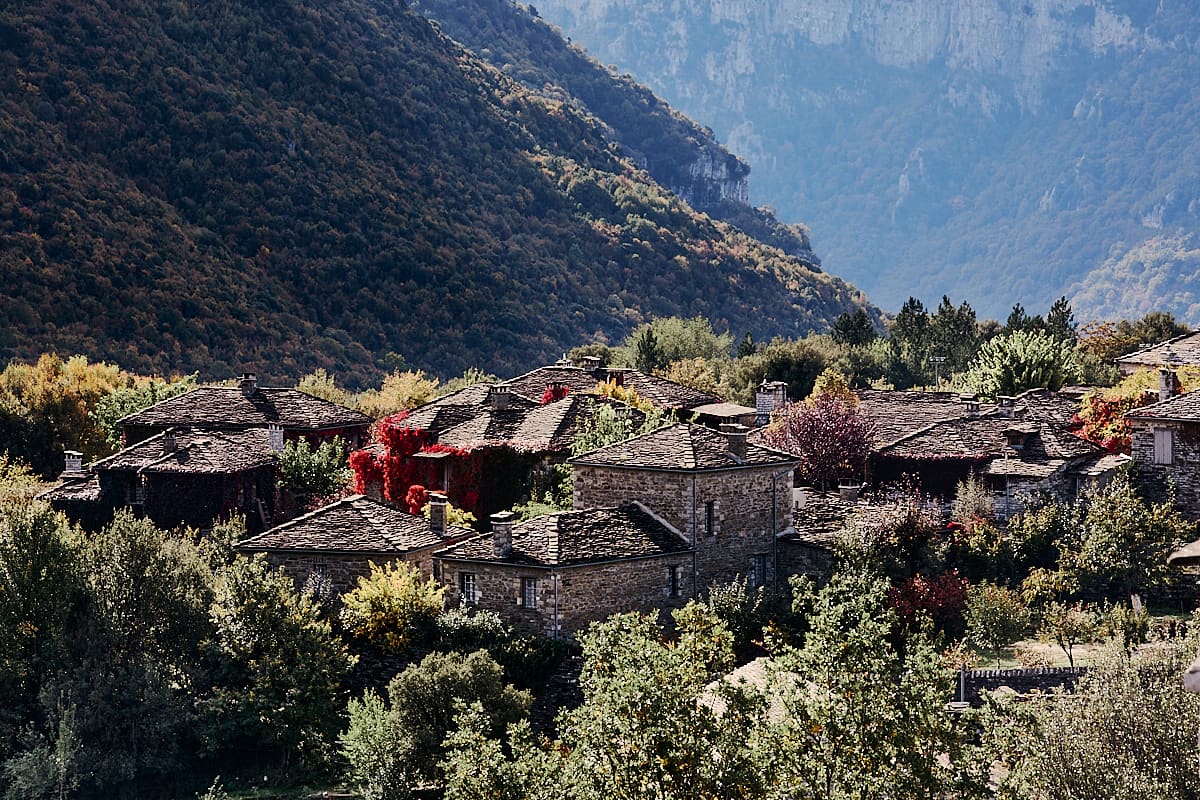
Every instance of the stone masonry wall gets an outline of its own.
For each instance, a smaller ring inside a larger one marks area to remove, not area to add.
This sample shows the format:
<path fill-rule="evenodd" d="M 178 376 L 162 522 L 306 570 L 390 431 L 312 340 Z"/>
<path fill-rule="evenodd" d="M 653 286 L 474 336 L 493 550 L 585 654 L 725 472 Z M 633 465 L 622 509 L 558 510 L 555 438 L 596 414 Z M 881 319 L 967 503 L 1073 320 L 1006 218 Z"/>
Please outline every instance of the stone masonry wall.
<path fill-rule="evenodd" d="M 383 556 L 354 556 L 333 554 L 269 552 L 265 556 L 273 569 L 282 568 L 287 575 L 295 580 L 298 587 L 303 585 L 311 573 L 323 571 L 330 581 L 335 591 L 340 594 L 353 589 L 357 584 L 358 578 L 370 575 L 370 562 L 380 566 L 399 559 L 413 564 L 427 577 L 432 575 L 432 554 L 436 547 L 432 547 L 406 554 L 401 558 Z"/>
<path fill-rule="evenodd" d="M 602 620 L 615 613 L 634 611 L 655 614 L 661 609 L 680 607 L 691 595 L 691 554 L 683 553 L 677 555 L 582 566 L 553 571 L 500 563 L 493 564 L 440 561 L 441 578 L 448 586 L 448 601 L 453 605 L 461 604 L 460 573 L 475 574 L 476 607 L 496 612 L 507 623 L 524 632 L 554 636 L 555 611 L 557 602 L 558 636 L 572 637 L 592 622 Z M 522 605 L 522 578 L 537 579 L 536 606 L 531 609 Z M 670 593 L 670 566 L 678 567 L 680 593 L 673 598 Z"/>
<path fill-rule="evenodd" d="M 773 582 L 771 512 L 772 491 L 771 468 L 737 469 L 693 474 L 597 467 L 576 467 L 574 471 L 575 509 L 618 505 L 637 500 L 673 525 L 690 541 L 695 541 L 698 552 L 698 584 L 702 589 L 715 582 L 728 583 L 737 576 L 749 577 L 757 557 L 764 557 L 765 581 Z M 775 482 L 775 530 L 784 530 L 791 522 L 791 476 L 786 474 Z M 705 519 L 707 504 L 710 500 L 714 505 L 713 536 L 705 535 Z"/>
<path fill-rule="evenodd" d="M 1181 423 L 1158 422 L 1152 423 L 1134 422 L 1132 434 L 1132 454 L 1137 463 L 1143 485 L 1151 498 L 1158 500 L 1165 499 L 1169 482 L 1173 480 L 1176 492 L 1175 497 L 1177 505 L 1189 519 L 1200 519 L 1200 426 Z M 1170 428 L 1174 431 L 1173 452 L 1173 463 L 1169 465 L 1154 464 L 1154 428 Z"/>

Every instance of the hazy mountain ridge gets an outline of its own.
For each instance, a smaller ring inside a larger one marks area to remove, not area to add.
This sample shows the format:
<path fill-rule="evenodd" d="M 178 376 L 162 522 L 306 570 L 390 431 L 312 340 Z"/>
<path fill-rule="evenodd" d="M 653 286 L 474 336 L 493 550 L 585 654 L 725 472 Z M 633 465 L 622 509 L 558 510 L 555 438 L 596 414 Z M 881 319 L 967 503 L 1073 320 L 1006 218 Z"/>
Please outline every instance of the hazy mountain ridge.
<path fill-rule="evenodd" d="M 1012 301 L 1039 308 L 1063 292 L 1073 294 L 1081 317 L 1110 313 L 1086 291 L 1089 274 L 1150 238 L 1184 234 L 1200 223 L 1200 100 L 1194 91 L 1200 29 L 1193 12 L 1178 0 L 1150 5 L 1128 2 L 957 0 L 953 3 L 828 0 L 653 0 L 636 4 L 622 0 L 548 0 L 538 9 L 602 60 L 614 62 L 716 133 L 752 164 L 751 201 L 772 203 L 783 220 L 802 218 L 809 224 L 826 267 L 855 281 L 886 307 L 896 308 L 910 292 L 931 300 L 945 292 L 968 299 L 984 314 L 1002 317 Z M 1200 323 L 1186 304 L 1175 303 L 1173 279 L 1156 287 L 1131 285 L 1135 303 L 1149 303 Z M 1200 266 L 1185 247 L 1168 272 L 1188 281 Z"/>
<path fill-rule="evenodd" d="M 111 359 L 138 371 L 193 371 L 222 377 L 246 367 L 269 377 L 289 377 L 322 365 L 358 385 L 400 354 L 413 364 L 449 376 L 472 364 L 503 373 L 524 368 L 596 335 L 618 338 L 649 315 L 706 315 L 719 326 L 766 336 L 822 329 L 838 314 L 866 302 L 854 288 L 693 212 L 618 154 L 601 127 L 566 103 L 530 93 L 458 47 L 400 4 L 362 0 L 231 5 L 103 2 L 70 7 L 42 0 L 0 10 L 0 273 L 0 357 L 30 357 L 50 349 Z"/>

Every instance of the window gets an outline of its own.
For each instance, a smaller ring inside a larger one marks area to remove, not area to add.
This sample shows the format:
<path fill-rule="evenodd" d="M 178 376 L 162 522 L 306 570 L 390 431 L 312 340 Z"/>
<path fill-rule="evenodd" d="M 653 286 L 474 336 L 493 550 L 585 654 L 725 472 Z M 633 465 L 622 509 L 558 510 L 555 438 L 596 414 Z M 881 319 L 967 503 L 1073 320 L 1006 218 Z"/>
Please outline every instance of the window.
<path fill-rule="evenodd" d="M 463 604 L 473 605 L 477 603 L 477 596 L 475 574 L 471 573 L 461 572 L 459 576 L 460 593 Z"/>
<path fill-rule="evenodd" d="M 765 554 L 755 554 L 753 558 L 751 570 L 751 579 L 753 587 L 763 586 L 766 582 L 766 574 L 767 558 Z"/>
<path fill-rule="evenodd" d="M 1154 464 L 1169 465 L 1173 464 L 1173 430 L 1169 428 L 1154 428 Z"/>
<path fill-rule="evenodd" d="M 538 582 L 536 578 L 521 578 L 521 603 L 524 608 L 529 609 L 535 609 L 537 601 L 537 586 Z"/>
<path fill-rule="evenodd" d="M 715 536 L 715 501 L 707 501 L 705 504 L 705 513 L 704 528 L 706 536 Z"/>
<path fill-rule="evenodd" d="M 680 597 L 680 567 L 677 565 L 672 565 L 668 567 L 669 573 L 669 597 Z"/>

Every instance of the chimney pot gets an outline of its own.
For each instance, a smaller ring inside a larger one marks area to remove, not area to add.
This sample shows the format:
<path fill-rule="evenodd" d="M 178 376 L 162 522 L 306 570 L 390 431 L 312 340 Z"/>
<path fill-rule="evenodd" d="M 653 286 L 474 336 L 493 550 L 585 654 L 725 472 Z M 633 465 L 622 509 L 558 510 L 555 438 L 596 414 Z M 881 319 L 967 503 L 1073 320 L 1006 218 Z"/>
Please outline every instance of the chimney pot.
<path fill-rule="evenodd" d="M 430 516 L 429 520 L 431 532 L 438 536 L 445 537 L 447 532 L 447 509 L 448 501 L 446 495 L 438 492 L 431 492 L 429 495 L 429 504 Z"/>
<path fill-rule="evenodd" d="M 253 396 L 257 391 L 257 382 L 255 373 L 246 372 L 242 374 L 239 382 L 239 386 L 244 396 L 248 398 Z"/>
<path fill-rule="evenodd" d="M 164 432 L 163 445 L 163 453 L 172 453 L 176 451 L 178 445 L 176 431 L 175 429 L 169 429 Z"/>
<path fill-rule="evenodd" d="M 512 553 L 512 534 L 515 515 L 511 512 L 500 512 L 491 516 L 493 539 L 493 551 L 496 558 L 508 558 Z"/>
<path fill-rule="evenodd" d="M 508 408 L 511 400 L 511 392 L 510 387 L 503 385 L 494 385 L 489 388 L 488 397 L 488 402 L 491 408 L 499 410 Z"/>
<path fill-rule="evenodd" d="M 82 472 L 82 453 L 78 451 L 68 450 L 64 450 L 64 472 L 74 474 Z"/>

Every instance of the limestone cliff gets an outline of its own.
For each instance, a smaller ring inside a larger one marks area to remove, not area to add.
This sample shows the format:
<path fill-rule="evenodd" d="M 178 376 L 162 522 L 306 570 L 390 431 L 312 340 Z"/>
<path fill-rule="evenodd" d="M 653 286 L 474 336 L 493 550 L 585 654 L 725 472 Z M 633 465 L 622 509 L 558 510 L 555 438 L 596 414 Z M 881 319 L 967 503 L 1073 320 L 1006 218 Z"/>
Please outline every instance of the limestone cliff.
<path fill-rule="evenodd" d="M 1071 290 L 1085 306 L 1094 298 L 1081 283 L 1149 238 L 1195 228 L 1200 219 L 1199 99 L 1194 91 L 1200 30 L 1195 10 L 1178 0 L 775 0 L 540 0 L 539 11 L 600 59 L 628 72 L 704 125 L 752 164 L 751 200 L 773 204 L 783 219 L 802 218 L 811 225 L 828 269 L 850 276 L 886 306 L 895 307 L 911 292 L 934 300 L 944 291 L 970 301 L 987 314 L 1002 316 L 1013 301 L 1035 308 Z M 1170 290 L 1161 286 L 1142 299 L 1170 308 Z M 1080 312 L 1108 312 L 1099 304 Z"/>

